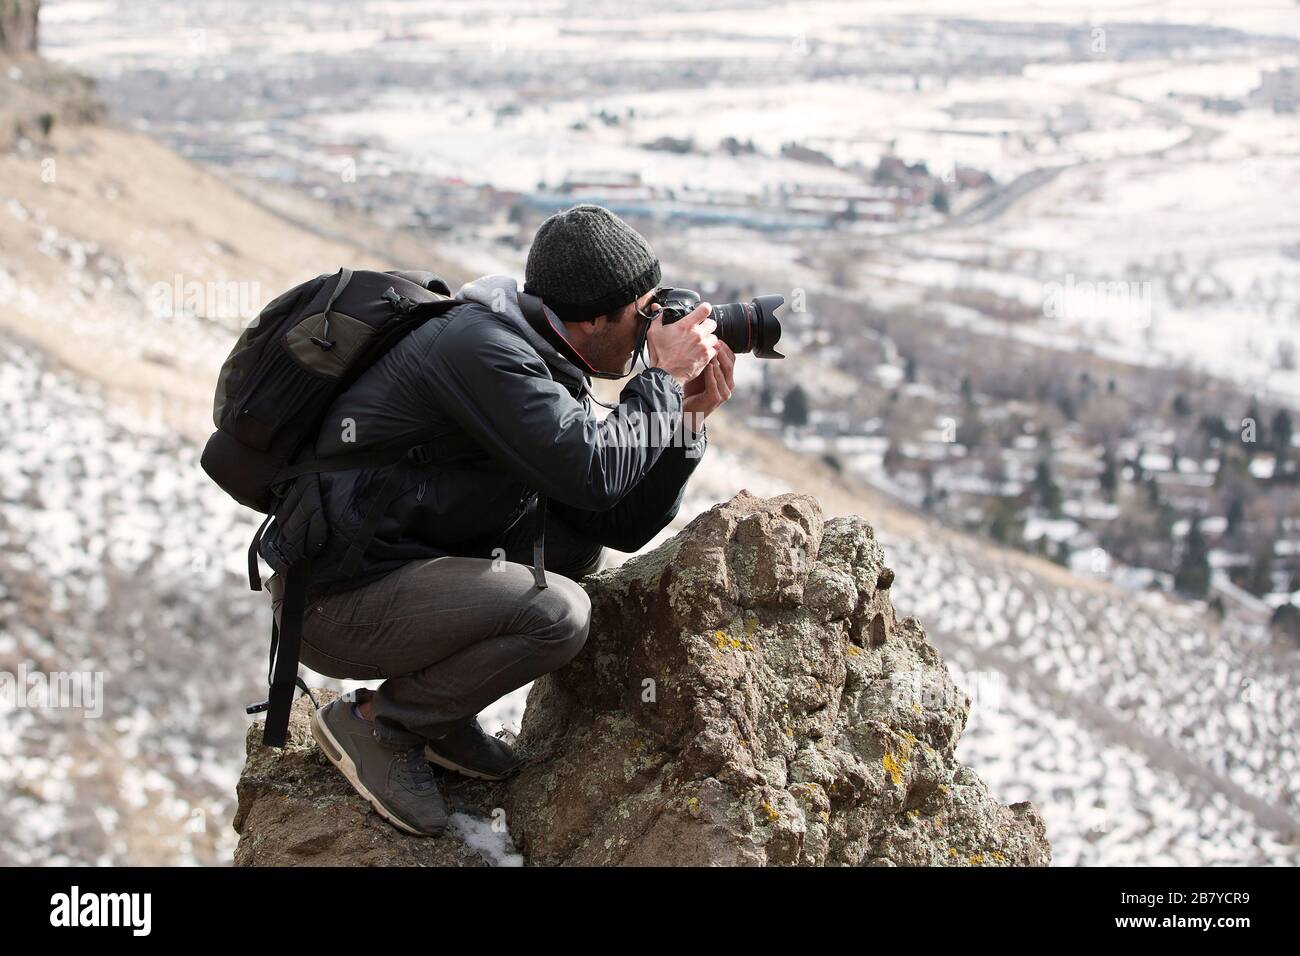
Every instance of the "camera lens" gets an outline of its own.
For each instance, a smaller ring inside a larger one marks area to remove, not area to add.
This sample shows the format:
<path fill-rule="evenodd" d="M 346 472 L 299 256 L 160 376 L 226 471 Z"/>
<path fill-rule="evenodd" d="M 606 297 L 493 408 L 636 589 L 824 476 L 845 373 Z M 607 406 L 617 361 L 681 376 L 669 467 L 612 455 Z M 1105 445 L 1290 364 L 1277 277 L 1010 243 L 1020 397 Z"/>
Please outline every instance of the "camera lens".
<path fill-rule="evenodd" d="M 737 354 L 753 352 L 757 357 L 773 359 L 786 357 L 774 348 L 781 337 L 781 326 L 774 311 L 785 303 L 783 296 L 774 294 L 759 296 L 747 303 L 726 303 L 712 306 L 711 316 L 716 322 L 715 334 Z M 666 288 L 661 290 L 655 300 L 661 305 L 664 324 L 677 321 L 693 310 L 700 302 L 700 295 L 692 290 Z"/>
<path fill-rule="evenodd" d="M 753 352 L 759 358 L 784 358 L 783 354 L 774 348 L 781 336 L 781 327 L 774 311 L 785 302 L 782 295 L 766 295 L 757 297 L 747 303 L 727 303 L 714 306 L 711 315 L 717 323 L 715 334 L 737 354 Z"/>

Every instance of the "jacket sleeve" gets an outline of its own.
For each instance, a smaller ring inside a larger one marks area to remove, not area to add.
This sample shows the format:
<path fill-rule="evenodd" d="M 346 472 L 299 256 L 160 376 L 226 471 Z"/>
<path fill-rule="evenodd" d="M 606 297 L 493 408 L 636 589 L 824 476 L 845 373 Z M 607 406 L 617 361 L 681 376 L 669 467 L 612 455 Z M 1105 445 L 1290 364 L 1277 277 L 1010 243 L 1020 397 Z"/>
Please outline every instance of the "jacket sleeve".
<path fill-rule="evenodd" d="M 640 549 L 673 520 L 679 510 L 686 484 L 702 457 L 707 444 L 706 428 L 690 443 L 679 442 L 664 450 L 643 480 L 639 483 L 611 509 L 601 512 L 580 510 L 557 502 L 550 507 L 553 513 L 575 531 L 594 542 L 623 552 L 633 552 Z"/>
<path fill-rule="evenodd" d="M 468 317 L 449 324 L 433 343 L 425 358 L 432 373 L 419 378 L 433 407 L 440 408 L 506 470 L 555 501 L 579 509 L 603 511 L 613 507 L 650 472 L 667 443 L 654 440 L 656 433 L 671 435 L 680 421 L 683 392 L 680 385 L 663 369 L 647 369 L 623 388 L 618 409 L 601 421 L 554 379 L 542 358 L 514 335 L 492 322 Z"/>

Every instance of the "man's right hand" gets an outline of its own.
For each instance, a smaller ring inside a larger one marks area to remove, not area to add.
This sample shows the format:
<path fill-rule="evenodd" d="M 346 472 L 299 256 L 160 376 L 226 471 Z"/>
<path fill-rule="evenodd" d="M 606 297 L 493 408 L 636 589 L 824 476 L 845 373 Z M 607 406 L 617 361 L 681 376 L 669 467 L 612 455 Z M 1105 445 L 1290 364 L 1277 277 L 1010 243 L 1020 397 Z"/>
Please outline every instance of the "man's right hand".
<path fill-rule="evenodd" d="M 647 333 L 647 343 L 651 367 L 657 367 L 665 370 L 684 387 L 701 373 L 717 352 L 718 340 L 715 334 L 716 322 L 710 317 L 711 305 L 705 301 L 677 322 L 666 325 L 657 317 L 651 321 Z"/>

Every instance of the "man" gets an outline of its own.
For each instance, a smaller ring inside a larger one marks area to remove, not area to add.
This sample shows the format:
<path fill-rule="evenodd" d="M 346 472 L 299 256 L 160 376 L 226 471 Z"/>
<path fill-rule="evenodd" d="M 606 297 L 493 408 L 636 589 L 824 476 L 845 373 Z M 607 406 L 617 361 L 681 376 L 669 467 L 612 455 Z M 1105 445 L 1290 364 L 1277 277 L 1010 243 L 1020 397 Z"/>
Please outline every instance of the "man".
<path fill-rule="evenodd" d="M 489 276 L 467 284 L 456 295 L 462 303 L 417 328 L 360 377 L 327 412 L 314 451 L 319 457 L 350 453 L 434 432 L 443 436 L 437 447 L 459 449 L 422 468 L 410 463 L 318 475 L 319 506 L 330 532 L 324 552 L 313 559 L 313 586 L 303 623 L 301 662 L 327 677 L 385 681 L 376 692 L 358 691 L 356 702 L 338 700 L 315 713 L 311 729 L 325 754 L 382 816 L 414 835 L 440 833 L 448 814 L 428 762 L 471 776 L 501 780 L 519 763 L 508 744 L 481 731 L 475 716 L 491 702 L 571 660 L 584 645 L 591 606 L 577 579 L 601 566 L 605 546 L 634 552 L 670 522 L 707 442 L 703 420 L 732 394 L 734 356 L 716 337 L 708 303 L 669 326 L 652 317 L 661 267 L 646 240 L 611 211 L 585 204 L 550 217 L 540 226 L 528 255 L 523 298 L 511 277 Z M 339 569 L 372 499 L 392 468 L 405 469 L 399 493 L 375 531 L 358 572 L 347 576 Z M 591 414 L 589 376 L 619 377 L 644 336 L 649 367 L 625 384 L 618 407 L 601 421 Z M 540 582 L 534 559 L 534 532 L 545 520 L 546 574 Z M 268 587 L 278 608 L 284 587 L 273 577 Z M 276 546 L 274 526 L 262 550 Z"/>

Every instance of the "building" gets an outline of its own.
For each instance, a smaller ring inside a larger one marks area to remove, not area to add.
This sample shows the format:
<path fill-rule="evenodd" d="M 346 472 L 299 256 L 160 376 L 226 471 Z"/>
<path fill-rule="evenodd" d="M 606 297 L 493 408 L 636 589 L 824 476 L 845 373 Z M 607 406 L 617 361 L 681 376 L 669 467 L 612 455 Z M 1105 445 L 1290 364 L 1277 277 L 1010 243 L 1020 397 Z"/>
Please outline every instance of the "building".
<path fill-rule="evenodd" d="M 1300 68 L 1292 66 L 1262 71 L 1260 85 L 1251 95 L 1254 101 L 1272 109 L 1277 113 L 1295 113 L 1300 102 Z"/>

